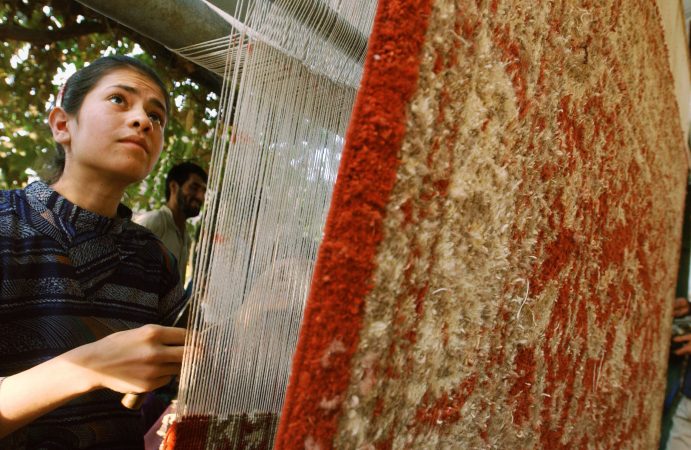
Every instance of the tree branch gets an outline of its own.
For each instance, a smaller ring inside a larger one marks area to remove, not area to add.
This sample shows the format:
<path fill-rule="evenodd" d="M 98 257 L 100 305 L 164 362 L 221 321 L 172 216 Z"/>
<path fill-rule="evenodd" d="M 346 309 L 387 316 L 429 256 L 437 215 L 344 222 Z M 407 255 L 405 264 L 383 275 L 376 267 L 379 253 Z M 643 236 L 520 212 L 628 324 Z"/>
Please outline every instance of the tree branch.
<path fill-rule="evenodd" d="M 221 78 L 205 69 L 190 62 L 178 56 L 159 43 L 143 36 L 136 32 L 91 10 L 72 0 L 54 0 L 52 5 L 70 25 L 52 30 L 28 28 L 10 24 L 0 25 L 0 42 L 9 40 L 29 43 L 39 46 L 70 39 L 95 33 L 106 33 L 114 35 L 124 35 L 138 43 L 150 54 L 155 56 L 185 76 L 213 91 L 219 93 L 221 89 Z M 87 21 L 79 24 L 74 23 L 74 18 L 79 14 L 87 17 Z"/>
<path fill-rule="evenodd" d="M 26 42 L 37 45 L 45 45 L 53 42 L 95 33 L 107 32 L 107 27 L 102 23 L 84 23 L 78 25 L 52 30 L 37 30 L 11 25 L 0 26 L 0 40 L 10 40 Z"/>

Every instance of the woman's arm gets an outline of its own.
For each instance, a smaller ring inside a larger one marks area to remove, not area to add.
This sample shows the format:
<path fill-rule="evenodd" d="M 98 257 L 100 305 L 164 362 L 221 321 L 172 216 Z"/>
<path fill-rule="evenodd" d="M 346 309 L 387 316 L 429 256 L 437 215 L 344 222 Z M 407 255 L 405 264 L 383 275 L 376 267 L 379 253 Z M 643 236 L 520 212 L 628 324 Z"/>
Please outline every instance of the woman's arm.
<path fill-rule="evenodd" d="M 114 333 L 98 341 L 81 346 L 25 371 L 5 378 L 0 386 L 0 438 L 5 436 L 69 401 L 85 393 L 102 388 L 107 388 L 124 393 L 130 392 L 139 393 L 155 389 L 168 383 L 172 376 L 180 372 L 186 329 L 147 325 L 136 329 Z"/>

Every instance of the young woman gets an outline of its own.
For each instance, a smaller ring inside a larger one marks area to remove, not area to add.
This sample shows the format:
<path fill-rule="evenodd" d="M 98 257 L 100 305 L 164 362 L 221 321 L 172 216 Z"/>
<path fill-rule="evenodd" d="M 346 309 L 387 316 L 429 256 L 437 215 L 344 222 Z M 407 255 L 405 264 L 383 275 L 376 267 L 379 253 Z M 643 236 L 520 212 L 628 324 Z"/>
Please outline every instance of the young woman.
<path fill-rule="evenodd" d="M 119 203 L 126 187 L 143 179 L 151 170 L 161 154 L 168 104 L 165 86 L 152 70 L 131 57 L 113 56 L 98 59 L 68 79 L 48 120 L 59 151 L 64 153 L 64 168 L 52 185 L 36 181 L 22 190 L 0 191 L 0 448 L 140 448 L 144 445 L 139 413 L 121 407 L 122 393 L 149 391 L 165 384 L 180 370 L 185 334 L 184 329 L 170 327 L 183 304 L 183 294 L 174 260 L 152 233 L 130 221 L 131 211 Z"/>

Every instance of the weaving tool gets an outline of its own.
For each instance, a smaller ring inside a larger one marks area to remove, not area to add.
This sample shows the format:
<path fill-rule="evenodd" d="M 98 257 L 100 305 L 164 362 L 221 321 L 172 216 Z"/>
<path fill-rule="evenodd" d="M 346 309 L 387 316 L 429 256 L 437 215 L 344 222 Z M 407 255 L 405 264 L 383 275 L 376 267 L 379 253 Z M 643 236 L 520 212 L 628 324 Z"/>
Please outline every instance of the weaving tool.
<path fill-rule="evenodd" d="M 145 400 L 145 394 L 128 393 L 123 396 L 121 400 L 121 404 L 125 407 L 129 409 L 136 410 L 140 409 L 143 404 Z M 180 311 L 171 326 L 174 327 L 178 326 L 181 320 L 185 317 L 188 311 L 189 300 Z"/>

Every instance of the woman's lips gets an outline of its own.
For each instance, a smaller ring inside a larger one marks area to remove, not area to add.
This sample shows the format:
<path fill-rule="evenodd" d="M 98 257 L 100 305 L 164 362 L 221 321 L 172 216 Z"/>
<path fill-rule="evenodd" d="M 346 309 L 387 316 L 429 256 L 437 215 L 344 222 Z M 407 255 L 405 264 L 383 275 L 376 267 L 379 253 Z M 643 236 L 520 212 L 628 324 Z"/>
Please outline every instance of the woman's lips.
<path fill-rule="evenodd" d="M 137 137 L 128 137 L 126 138 L 120 139 L 119 142 L 128 144 L 132 144 L 137 146 L 141 148 L 146 152 L 148 153 L 148 148 L 147 148 L 145 139 Z"/>

